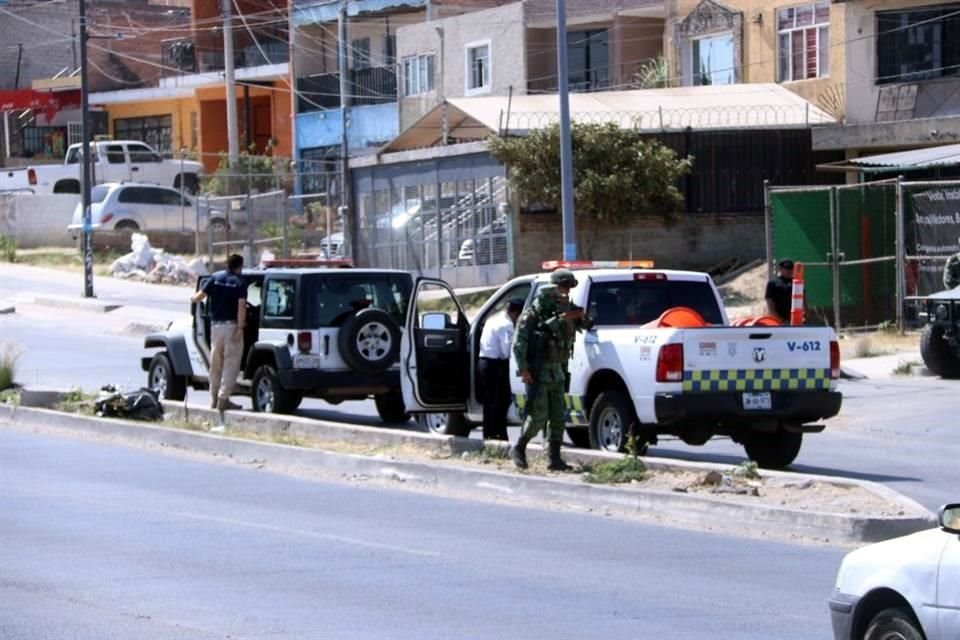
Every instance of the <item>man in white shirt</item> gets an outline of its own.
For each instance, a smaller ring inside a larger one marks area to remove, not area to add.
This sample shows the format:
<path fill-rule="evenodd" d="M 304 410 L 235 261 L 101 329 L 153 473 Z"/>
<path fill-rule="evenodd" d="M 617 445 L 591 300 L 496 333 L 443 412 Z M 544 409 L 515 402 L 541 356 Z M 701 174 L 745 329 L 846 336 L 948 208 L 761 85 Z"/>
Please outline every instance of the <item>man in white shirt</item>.
<path fill-rule="evenodd" d="M 483 392 L 483 436 L 485 440 L 508 440 L 507 427 L 507 416 L 512 398 L 509 376 L 509 363 L 515 326 L 525 302 L 522 298 L 514 298 L 509 300 L 503 312 L 495 314 L 486 321 L 481 334 L 478 372 Z"/>

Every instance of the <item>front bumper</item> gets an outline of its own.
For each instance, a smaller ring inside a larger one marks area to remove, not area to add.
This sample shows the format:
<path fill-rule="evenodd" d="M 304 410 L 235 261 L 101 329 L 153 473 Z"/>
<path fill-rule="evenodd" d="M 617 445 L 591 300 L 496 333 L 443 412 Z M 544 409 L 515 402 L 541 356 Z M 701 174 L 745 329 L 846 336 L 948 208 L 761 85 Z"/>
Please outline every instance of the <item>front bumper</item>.
<path fill-rule="evenodd" d="M 805 423 L 833 417 L 839 413 L 842 402 L 842 393 L 834 391 L 771 391 L 772 408 L 768 410 L 748 410 L 743 407 L 741 392 L 659 394 L 655 396 L 655 411 L 658 424 L 668 424 L 687 421 L 749 424 L 753 422 L 768 422 L 772 420 L 795 423 Z"/>
<path fill-rule="evenodd" d="M 852 636 L 854 620 L 854 613 L 860 598 L 855 596 L 850 595 L 835 591 L 828 600 L 828 605 L 830 612 L 834 640 L 854 640 Z"/>

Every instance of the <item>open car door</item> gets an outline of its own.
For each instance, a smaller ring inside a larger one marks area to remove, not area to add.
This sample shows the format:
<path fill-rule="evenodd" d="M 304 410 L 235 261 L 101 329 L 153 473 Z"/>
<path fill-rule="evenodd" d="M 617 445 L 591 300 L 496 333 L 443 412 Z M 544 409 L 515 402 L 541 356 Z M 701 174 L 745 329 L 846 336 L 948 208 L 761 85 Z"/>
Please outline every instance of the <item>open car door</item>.
<path fill-rule="evenodd" d="M 465 412 L 469 393 L 470 369 L 468 347 L 469 323 L 453 291 L 444 281 L 420 277 L 416 282 L 407 313 L 405 328 L 401 341 L 401 384 L 405 407 L 409 413 L 427 413 L 456 411 Z"/>

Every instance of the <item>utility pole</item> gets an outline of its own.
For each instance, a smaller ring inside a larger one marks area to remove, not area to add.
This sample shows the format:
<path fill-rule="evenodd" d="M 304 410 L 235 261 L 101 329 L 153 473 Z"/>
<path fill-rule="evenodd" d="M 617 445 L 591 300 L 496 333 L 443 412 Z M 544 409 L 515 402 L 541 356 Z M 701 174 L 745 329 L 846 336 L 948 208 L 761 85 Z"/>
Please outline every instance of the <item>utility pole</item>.
<path fill-rule="evenodd" d="M 577 253 L 573 187 L 573 168 L 568 79 L 568 61 L 565 0 L 556 0 L 557 22 L 558 74 L 558 95 L 560 107 L 561 178 L 562 204 L 563 259 L 567 261 L 576 260 Z"/>
<path fill-rule="evenodd" d="M 23 47 L 23 43 L 18 43 L 17 47 L 18 47 L 17 61 L 16 65 L 15 84 L 14 89 L 19 89 L 20 87 L 21 69 L 22 63 Z"/>
<path fill-rule="evenodd" d="M 93 279 L 93 253 L 91 207 L 91 166 L 89 96 L 87 50 L 87 42 L 88 36 L 87 29 L 85 0 L 79 0 L 79 28 L 81 95 L 81 161 L 82 187 L 81 200 L 83 215 L 82 247 L 84 259 L 84 283 L 83 298 L 94 298 Z"/>
<path fill-rule="evenodd" d="M 352 235 L 349 222 L 349 182 L 348 178 L 349 166 L 349 144 L 348 135 L 349 113 L 349 97 L 347 51 L 347 0 L 342 0 L 338 14 L 338 56 L 339 86 L 341 110 L 341 149 L 340 194 L 338 211 L 344 236 L 343 245 L 352 257 Z"/>
<path fill-rule="evenodd" d="M 231 167 L 235 165 L 240 153 L 237 114 L 235 74 L 234 65 L 234 43 L 232 13 L 232 0 L 221 0 L 223 24 L 223 43 L 225 62 L 226 111 L 228 139 L 228 155 Z"/>

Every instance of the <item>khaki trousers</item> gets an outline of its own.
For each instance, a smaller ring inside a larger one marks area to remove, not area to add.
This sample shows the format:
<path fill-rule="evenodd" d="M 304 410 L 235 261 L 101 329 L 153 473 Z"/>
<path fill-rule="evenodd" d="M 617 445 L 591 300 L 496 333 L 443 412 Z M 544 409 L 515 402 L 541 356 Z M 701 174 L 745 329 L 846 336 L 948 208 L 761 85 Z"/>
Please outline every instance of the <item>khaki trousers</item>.
<path fill-rule="evenodd" d="M 216 323 L 211 325 L 211 342 L 210 391 L 212 408 L 216 408 L 218 403 L 223 405 L 229 400 L 236 382 L 241 362 L 243 349 L 243 336 L 236 323 Z"/>

